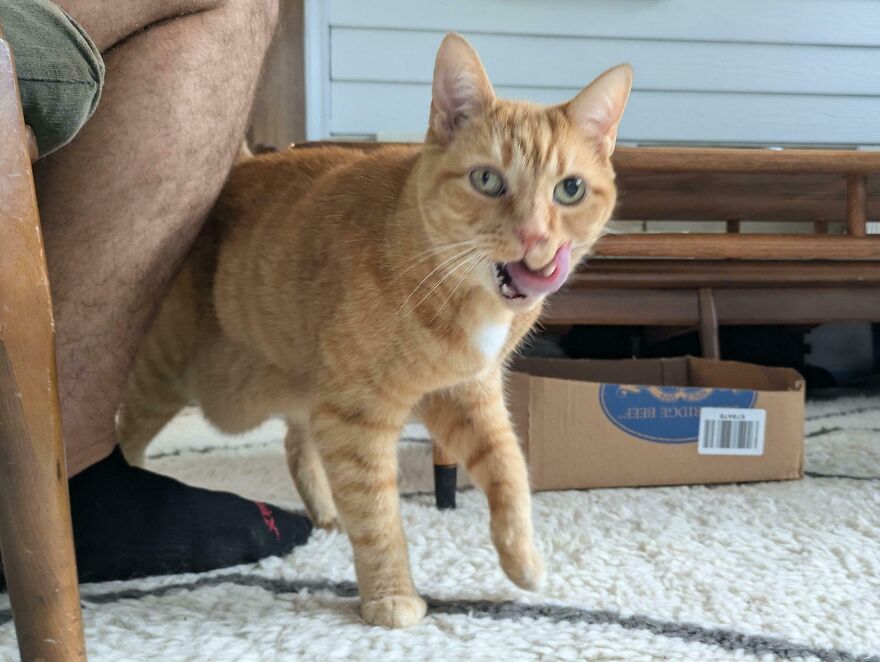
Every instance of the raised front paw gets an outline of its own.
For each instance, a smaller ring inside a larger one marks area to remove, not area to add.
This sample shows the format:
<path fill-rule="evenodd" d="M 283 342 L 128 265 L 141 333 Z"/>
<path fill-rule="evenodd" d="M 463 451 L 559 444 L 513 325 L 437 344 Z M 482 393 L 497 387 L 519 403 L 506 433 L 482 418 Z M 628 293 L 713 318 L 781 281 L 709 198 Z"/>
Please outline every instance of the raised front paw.
<path fill-rule="evenodd" d="M 361 609 L 363 618 L 368 624 L 391 628 L 405 628 L 416 624 L 423 618 L 426 612 L 426 603 L 422 598 L 416 595 L 411 596 L 405 595 L 395 595 L 364 602 Z"/>
<path fill-rule="evenodd" d="M 533 546 L 504 550 L 499 550 L 499 556 L 502 567 L 507 576 L 518 586 L 526 590 L 535 591 L 542 587 L 545 579 L 545 570 L 542 556 Z"/>

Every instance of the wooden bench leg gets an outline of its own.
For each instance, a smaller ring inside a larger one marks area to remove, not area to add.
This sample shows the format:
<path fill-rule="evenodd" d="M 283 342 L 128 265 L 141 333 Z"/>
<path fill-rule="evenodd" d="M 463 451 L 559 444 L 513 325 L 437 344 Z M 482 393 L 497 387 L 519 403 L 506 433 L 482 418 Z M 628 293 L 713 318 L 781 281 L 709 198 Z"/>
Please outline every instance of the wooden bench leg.
<path fill-rule="evenodd" d="M 721 359 L 717 314 L 713 294 L 711 288 L 701 288 L 698 292 L 700 320 L 699 335 L 704 358 Z"/>
<path fill-rule="evenodd" d="M 847 178 L 847 233 L 854 237 L 865 237 L 867 228 L 867 180 L 866 175 L 849 175 Z"/>
<path fill-rule="evenodd" d="M 433 447 L 434 479 L 435 497 L 437 508 L 442 509 L 454 509 L 456 505 L 457 465 L 454 459 L 447 455 L 439 445 L 434 442 Z"/>

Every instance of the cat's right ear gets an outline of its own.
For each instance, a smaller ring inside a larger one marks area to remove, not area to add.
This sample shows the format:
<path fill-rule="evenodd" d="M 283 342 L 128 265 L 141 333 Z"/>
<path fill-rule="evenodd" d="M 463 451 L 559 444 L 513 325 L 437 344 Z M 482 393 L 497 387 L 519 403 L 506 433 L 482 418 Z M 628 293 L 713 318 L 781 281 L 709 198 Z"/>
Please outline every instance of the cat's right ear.
<path fill-rule="evenodd" d="M 444 145 L 450 142 L 457 128 L 467 119 L 483 113 L 488 109 L 495 98 L 494 91 L 478 55 L 471 45 L 458 34 L 450 33 L 443 40 L 437 54 L 433 80 L 428 140 Z"/>
<path fill-rule="evenodd" d="M 622 64 L 607 71 L 601 75 L 563 107 L 569 118 L 592 135 L 597 142 L 601 154 L 606 157 L 610 157 L 614 150 L 619 125 L 632 87 L 633 73 L 630 65 Z"/>

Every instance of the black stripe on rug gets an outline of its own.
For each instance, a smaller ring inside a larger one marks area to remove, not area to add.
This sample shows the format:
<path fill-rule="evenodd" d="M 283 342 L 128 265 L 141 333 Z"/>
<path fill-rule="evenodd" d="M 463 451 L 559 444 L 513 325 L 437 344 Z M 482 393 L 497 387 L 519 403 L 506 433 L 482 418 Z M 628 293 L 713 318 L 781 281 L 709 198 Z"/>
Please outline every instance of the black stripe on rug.
<path fill-rule="evenodd" d="M 818 430 L 813 431 L 805 434 L 805 438 L 809 439 L 821 437 L 830 434 L 842 431 L 845 429 L 842 427 L 823 427 Z"/>
<path fill-rule="evenodd" d="M 845 432 L 852 431 L 863 432 L 880 433 L 880 428 L 874 427 L 868 427 L 852 426 L 850 427 L 828 427 L 830 428 L 823 427 L 818 430 L 813 431 L 806 434 L 804 438 L 815 438 L 838 432 Z"/>
<path fill-rule="evenodd" d="M 709 628 L 690 623 L 667 621 L 639 615 L 624 617 L 616 612 L 548 604 L 525 604 L 512 601 L 493 602 L 486 600 L 443 600 L 425 596 L 430 613 L 458 615 L 499 620 L 517 620 L 525 618 L 541 618 L 560 623 L 577 623 L 618 626 L 628 630 L 644 631 L 659 636 L 719 647 L 729 652 L 742 651 L 755 656 L 774 655 L 778 658 L 794 660 L 812 657 L 827 662 L 880 662 L 880 655 L 860 656 L 837 649 L 816 648 L 779 638 L 747 634 L 723 628 Z M 354 582 L 314 581 L 289 581 L 242 574 L 225 574 L 198 579 L 192 582 L 173 584 L 147 589 L 130 588 L 112 592 L 89 594 L 85 590 L 82 599 L 85 609 L 93 605 L 109 604 L 124 600 L 136 600 L 147 596 L 160 597 L 171 593 L 227 584 L 260 588 L 275 594 L 290 594 L 305 591 L 328 591 L 340 597 L 357 598 L 357 586 Z M 0 626 L 12 620 L 9 610 L 0 610 Z"/>
<path fill-rule="evenodd" d="M 854 480 L 859 481 L 876 481 L 880 480 L 880 476 L 860 476 L 844 474 L 829 474 L 811 471 L 804 471 L 804 475 L 811 478 L 832 479 Z"/>
<path fill-rule="evenodd" d="M 805 421 L 812 421 L 848 415 L 880 411 L 880 406 L 873 405 L 875 406 L 868 406 L 858 407 L 853 409 L 814 415 L 805 417 Z"/>

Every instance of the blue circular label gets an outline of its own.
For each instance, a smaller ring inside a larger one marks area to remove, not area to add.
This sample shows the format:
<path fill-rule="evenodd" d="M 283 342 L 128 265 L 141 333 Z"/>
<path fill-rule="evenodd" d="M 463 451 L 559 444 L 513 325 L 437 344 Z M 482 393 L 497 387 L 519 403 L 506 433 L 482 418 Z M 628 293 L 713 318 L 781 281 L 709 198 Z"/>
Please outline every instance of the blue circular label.
<path fill-rule="evenodd" d="M 752 408 L 757 398 L 757 392 L 750 390 L 720 389 L 692 387 L 658 386 L 639 386 L 602 384 L 599 395 L 601 407 L 606 415 L 617 427 L 634 436 L 648 441 L 673 444 L 695 442 L 699 432 L 700 408 L 705 407 L 738 408 Z"/>

